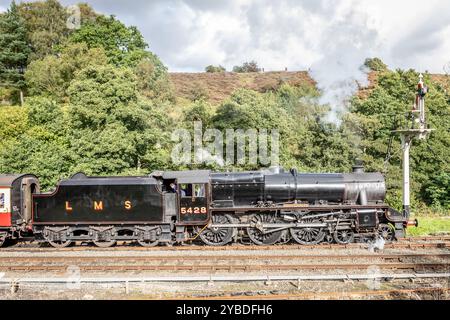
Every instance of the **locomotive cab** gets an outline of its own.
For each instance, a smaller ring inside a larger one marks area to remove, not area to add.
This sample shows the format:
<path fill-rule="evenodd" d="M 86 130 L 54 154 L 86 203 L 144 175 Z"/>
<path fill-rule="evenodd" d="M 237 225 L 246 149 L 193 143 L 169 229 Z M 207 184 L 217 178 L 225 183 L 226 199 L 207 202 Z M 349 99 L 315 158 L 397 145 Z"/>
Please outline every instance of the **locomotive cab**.
<path fill-rule="evenodd" d="M 209 219 L 210 189 L 210 170 L 196 170 L 194 171 L 173 171 L 155 172 L 150 175 L 161 180 L 166 192 L 176 194 L 177 202 L 178 206 L 177 211 L 177 225 L 198 225 L 207 223 Z"/>

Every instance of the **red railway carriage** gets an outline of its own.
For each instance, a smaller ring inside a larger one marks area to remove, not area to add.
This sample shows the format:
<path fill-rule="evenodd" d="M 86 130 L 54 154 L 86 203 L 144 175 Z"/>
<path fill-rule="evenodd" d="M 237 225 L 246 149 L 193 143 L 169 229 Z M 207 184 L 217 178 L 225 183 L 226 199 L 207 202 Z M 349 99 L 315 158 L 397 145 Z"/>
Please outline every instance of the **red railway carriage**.
<path fill-rule="evenodd" d="M 0 245 L 3 245 L 6 240 L 14 241 L 14 240 L 27 235 L 31 230 L 32 208 L 32 194 L 40 191 L 38 179 L 35 175 L 29 174 L 2 174 L 0 177 Z"/>

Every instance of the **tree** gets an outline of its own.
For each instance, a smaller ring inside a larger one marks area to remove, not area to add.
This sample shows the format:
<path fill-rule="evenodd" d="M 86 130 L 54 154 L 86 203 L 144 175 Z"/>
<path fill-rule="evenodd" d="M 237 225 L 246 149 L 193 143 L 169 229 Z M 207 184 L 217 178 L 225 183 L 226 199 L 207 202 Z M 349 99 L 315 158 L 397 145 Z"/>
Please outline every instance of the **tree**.
<path fill-rule="evenodd" d="M 25 2 L 18 5 L 20 15 L 24 20 L 26 24 L 27 36 L 33 51 L 29 58 L 30 60 L 41 59 L 48 55 L 56 52 L 59 45 L 66 39 L 69 32 L 66 23 L 68 16 L 63 6 L 56 0 L 45 0 L 47 1 Z"/>
<path fill-rule="evenodd" d="M 360 145 L 370 169 L 388 171 L 386 176 L 388 191 L 388 199 L 393 206 L 401 203 L 401 153 L 396 151 L 401 150 L 400 140 L 398 136 L 394 136 L 392 147 L 392 153 L 389 164 L 385 165 L 384 161 L 388 148 L 388 143 L 392 134 L 391 130 L 411 126 L 411 119 L 404 116 L 410 111 L 411 104 L 414 100 L 418 78 L 418 73 L 413 70 L 398 70 L 394 72 L 384 72 L 379 77 L 377 86 L 366 99 L 355 98 L 352 102 L 351 112 L 359 117 L 359 131 L 363 133 Z M 427 99 L 427 121 L 429 126 L 436 130 L 425 140 L 415 140 L 411 152 L 411 167 L 415 169 L 411 173 L 411 190 L 413 198 L 418 202 L 425 202 L 436 206 L 438 201 L 443 207 L 445 204 L 444 198 L 435 195 L 441 193 L 432 187 L 441 188 L 439 184 L 446 179 L 429 180 L 440 172 L 449 172 L 448 162 L 447 160 L 450 156 L 450 133 L 448 129 L 450 125 L 450 96 L 444 89 L 432 81 L 426 73 L 425 80 L 430 90 Z"/>
<path fill-rule="evenodd" d="M 375 57 L 376 58 L 367 58 L 365 61 L 364 66 L 368 67 L 371 71 L 377 71 L 381 72 L 383 71 L 387 71 L 388 69 L 387 65 L 379 58 Z"/>
<path fill-rule="evenodd" d="M 208 128 L 212 127 L 212 122 L 214 115 L 214 111 L 211 105 L 203 100 L 199 100 L 191 104 L 188 109 L 183 112 L 183 120 L 188 126 L 192 126 L 192 123 L 196 121 L 201 121 L 203 128 Z"/>
<path fill-rule="evenodd" d="M 101 15 L 96 18 L 95 21 L 88 21 L 83 24 L 81 28 L 72 33 L 69 39 L 71 42 L 78 43 L 82 42 L 87 44 L 89 48 L 103 48 L 109 60 L 109 62 L 117 66 L 135 67 L 143 58 L 149 55 L 144 51 L 148 46 L 143 37 L 135 26 L 127 27 L 113 16 L 108 17 Z"/>
<path fill-rule="evenodd" d="M 87 45 L 83 43 L 75 43 L 64 47 L 58 56 L 50 55 L 42 59 L 31 62 L 25 74 L 25 77 L 28 88 L 28 92 L 32 95 L 45 95 L 54 97 L 61 100 L 67 97 L 67 90 L 77 71 L 79 71 L 90 65 L 107 65 L 107 58 L 102 48 L 98 48 L 88 49 Z"/>
<path fill-rule="evenodd" d="M 432 177 L 431 181 L 425 186 L 425 196 L 429 203 L 430 203 L 437 208 L 441 208 L 446 210 L 450 210 L 450 172 L 440 172 Z"/>
<path fill-rule="evenodd" d="M 253 90 L 239 89 L 234 92 L 230 98 L 222 103 L 218 108 L 216 114 L 212 119 L 213 127 L 218 129 L 224 132 L 228 129 L 241 129 L 245 131 L 249 129 L 258 130 L 265 129 L 270 136 L 270 130 L 278 130 L 280 137 L 280 152 L 279 157 L 282 164 L 287 161 L 289 144 L 286 143 L 292 133 L 291 129 L 291 119 L 287 115 L 286 111 L 282 109 L 275 99 L 273 95 L 267 94 L 263 95 Z M 245 165 L 238 165 L 239 168 L 246 169 L 258 169 L 262 164 L 252 164 L 247 161 Z M 268 152 L 271 148 L 269 142 Z"/>
<path fill-rule="evenodd" d="M 70 155 L 67 151 L 67 137 L 63 119 L 63 108 L 54 101 L 46 98 L 31 98 L 26 100 L 25 107 L 16 107 L 0 108 L 0 121 L 5 124 L 0 133 L 2 137 L 0 152 L 0 172 L 11 173 L 17 173 L 30 172 L 39 176 L 41 186 L 46 190 L 51 187 L 54 187 L 58 179 L 68 176 L 69 172 L 70 159 Z"/>
<path fill-rule="evenodd" d="M 68 112 L 69 131 L 71 138 L 69 148 L 73 157 L 71 172 L 83 171 L 89 174 L 119 174 L 126 171 L 141 172 L 140 170 L 147 172 L 155 168 L 155 164 L 167 163 L 169 153 L 165 151 L 167 147 L 169 121 L 165 115 L 166 112 L 148 102 L 139 99 L 136 77 L 130 69 L 122 68 L 116 68 L 108 64 L 107 66 L 90 66 L 79 72 L 69 87 L 70 106 Z"/>
<path fill-rule="evenodd" d="M 99 16 L 89 4 L 85 3 L 78 3 L 77 5 L 80 10 L 81 18 L 81 23 L 83 24 L 89 22 L 94 22 L 97 17 Z"/>
<path fill-rule="evenodd" d="M 224 72 L 226 71 L 225 67 L 224 67 L 220 65 L 216 66 L 212 65 L 208 65 L 205 69 L 206 72 L 209 73 L 219 73 Z"/>
<path fill-rule="evenodd" d="M 244 62 L 242 66 L 234 66 L 233 68 L 233 72 L 242 73 L 256 72 L 260 72 L 261 70 L 261 68 L 259 68 L 257 62 L 255 61 L 252 61 L 248 62 Z"/>
<path fill-rule="evenodd" d="M 21 102 L 23 105 L 23 91 L 25 84 L 23 74 L 27 64 L 28 55 L 30 54 L 30 50 L 27 44 L 25 25 L 23 19 L 19 16 L 17 7 L 14 0 L 8 10 L 5 14 L 0 15 L 0 85 L 17 88 L 20 92 Z"/>
<path fill-rule="evenodd" d="M 160 101 L 169 101 L 174 102 L 175 98 L 172 86 L 168 76 L 167 69 L 162 63 L 157 56 L 147 51 L 147 54 L 136 66 L 133 70 L 138 80 L 138 87 L 141 93 L 146 97 L 150 99 L 156 99 Z"/>

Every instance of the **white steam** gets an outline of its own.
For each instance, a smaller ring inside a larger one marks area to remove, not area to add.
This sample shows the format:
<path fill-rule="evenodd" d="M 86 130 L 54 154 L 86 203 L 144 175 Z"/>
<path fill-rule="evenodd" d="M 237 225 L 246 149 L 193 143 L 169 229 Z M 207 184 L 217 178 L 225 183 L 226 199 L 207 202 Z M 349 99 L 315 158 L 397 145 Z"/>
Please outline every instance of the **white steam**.
<path fill-rule="evenodd" d="M 373 55 L 374 49 L 377 45 L 378 33 L 367 26 L 367 21 L 361 13 L 350 12 L 339 20 L 334 22 L 330 23 L 324 37 L 321 42 L 321 47 L 322 57 L 311 66 L 310 74 L 317 83 L 318 88 L 322 94 L 318 103 L 330 106 L 330 112 L 322 119 L 326 122 L 334 123 L 339 126 L 341 122 L 342 116 L 348 109 L 349 100 L 358 91 L 360 87 L 365 87 L 369 84 L 368 77 L 368 70 L 364 65 L 365 60 Z"/>

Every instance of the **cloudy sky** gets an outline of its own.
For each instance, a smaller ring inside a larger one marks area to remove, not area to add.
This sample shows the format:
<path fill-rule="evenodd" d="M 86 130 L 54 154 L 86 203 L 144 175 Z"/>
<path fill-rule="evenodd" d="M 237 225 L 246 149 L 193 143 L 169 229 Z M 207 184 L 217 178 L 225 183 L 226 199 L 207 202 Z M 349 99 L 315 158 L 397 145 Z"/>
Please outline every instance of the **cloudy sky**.
<path fill-rule="evenodd" d="M 202 71 L 207 64 L 221 64 L 230 69 L 235 65 L 254 58 L 266 70 L 280 70 L 286 67 L 290 70 L 304 70 L 327 61 L 332 69 L 351 64 L 358 65 L 365 56 L 379 56 L 392 68 L 415 68 L 423 71 L 442 72 L 444 65 L 450 61 L 450 1 L 386 0 L 276 0 L 168 0 L 87 0 L 98 12 L 115 15 L 128 25 L 136 25 L 144 35 L 152 51 L 158 54 L 171 71 Z M 0 10 L 5 10 L 9 5 L 10 0 L 0 0 Z M 75 4 L 78 0 L 61 0 L 64 5 Z"/>

